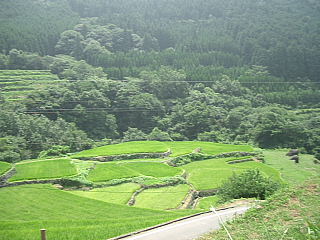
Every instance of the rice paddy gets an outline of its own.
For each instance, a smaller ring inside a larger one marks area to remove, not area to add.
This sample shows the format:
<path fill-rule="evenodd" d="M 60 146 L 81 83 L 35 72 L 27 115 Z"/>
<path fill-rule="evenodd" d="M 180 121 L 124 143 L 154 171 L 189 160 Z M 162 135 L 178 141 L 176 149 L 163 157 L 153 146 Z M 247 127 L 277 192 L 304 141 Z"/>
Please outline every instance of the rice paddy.
<path fill-rule="evenodd" d="M 37 179 L 51 179 L 71 176 L 76 175 L 77 171 L 75 167 L 69 159 L 59 159 L 55 160 L 40 161 L 30 162 L 23 162 L 15 165 L 17 172 L 14 176 L 10 178 L 10 181 L 34 180 Z"/>

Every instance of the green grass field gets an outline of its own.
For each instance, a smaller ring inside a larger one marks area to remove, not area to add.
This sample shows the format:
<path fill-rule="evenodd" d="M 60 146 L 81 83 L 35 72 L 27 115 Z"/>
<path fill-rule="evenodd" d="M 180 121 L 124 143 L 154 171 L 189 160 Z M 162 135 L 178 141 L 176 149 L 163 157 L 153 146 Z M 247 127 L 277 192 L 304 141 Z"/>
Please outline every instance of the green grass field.
<path fill-rule="evenodd" d="M 208 142 L 199 142 L 195 141 L 193 142 L 183 141 L 185 142 L 166 142 L 167 145 L 172 151 L 173 152 L 171 156 L 173 157 L 188 154 L 194 151 L 195 149 L 200 148 L 202 153 L 210 155 L 214 155 L 222 153 L 229 152 L 238 151 L 249 152 L 253 151 L 253 147 L 246 145 L 236 145 L 224 144 Z"/>
<path fill-rule="evenodd" d="M 139 194 L 136 198 L 136 202 L 135 206 L 137 207 L 155 209 L 159 209 L 163 210 L 170 209 L 174 209 L 178 207 L 184 199 L 186 196 L 190 188 L 188 185 L 178 185 L 176 186 L 165 187 L 163 188 L 148 189 Z"/>
<path fill-rule="evenodd" d="M 56 80 L 59 80 L 57 76 L 53 74 L 48 70 L 0 70 L 0 88 L 2 89 L 2 93 L 5 98 L 9 100 L 16 100 L 25 98 L 29 94 L 41 89 L 57 84 Z"/>
<path fill-rule="evenodd" d="M 196 207 L 196 209 L 207 210 L 205 211 L 210 210 L 211 207 L 217 207 L 219 205 L 218 200 L 219 202 L 219 197 L 217 196 L 211 196 L 209 197 L 205 197 L 200 199 Z"/>
<path fill-rule="evenodd" d="M 165 143 L 156 141 L 147 141 L 149 142 L 142 141 L 138 141 L 136 142 L 128 142 L 119 144 L 111 145 L 104 146 L 92 149 L 86 150 L 72 156 L 72 157 L 76 158 L 89 157 L 105 156 L 114 155 L 128 154 L 141 153 L 155 153 L 166 152 L 168 149 Z"/>
<path fill-rule="evenodd" d="M 111 203 L 120 204 L 127 204 L 131 197 L 134 192 L 140 188 L 140 185 L 132 183 L 127 183 L 125 184 L 103 188 L 100 188 L 94 189 L 90 191 L 69 191 L 72 193 L 76 195 L 89 198 Z"/>
<path fill-rule="evenodd" d="M 107 163 L 98 164 L 95 169 L 90 172 L 88 176 L 88 180 L 95 182 L 99 182 L 108 181 L 114 179 L 130 178 L 140 176 L 164 177 L 168 177 L 177 175 L 182 173 L 182 170 L 179 168 L 174 168 L 162 163 L 156 162 L 113 162 Z"/>
<path fill-rule="evenodd" d="M 297 164 L 293 161 L 289 160 L 290 158 L 286 156 L 287 150 L 264 150 L 263 152 L 265 156 L 266 164 L 267 165 L 276 169 L 281 173 L 281 177 L 285 180 L 284 181 L 290 184 L 298 184 L 303 182 L 311 177 L 320 176 L 320 165 L 313 163 L 314 158 L 312 155 L 304 154 L 300 154 L 300 162 L 301 163 Z"/>
<path fill-rule="evenodd" d="M 188 154 L 193 152 L 196 148 L 201 148 L 202 152 L 206 154 L 213 155 L 227 152 L 240 151 L 244 151 L 248 152 L 253 151 L 253 147 L 246 145 L 232 145 L 216 143 L 206 142 L 169 142 L 147 141 L 138 141 L 134 142 L 129 142 L 118 144 L 113 145 L 109 145 L 88 150 L 83 151 L 72 156 L 72 157 L 76 158 L 91 157 L 103 156 L 116 155 L 126 154 L 143 153 L 154 153 L 165 152 L 170 148 L 172 152 L 172 157 Z"/>
<path fill-rule="evenodd" d="M 0 175 L 4 174 L 6 172 L 10 169 L 11 169 L 12 166 L 10 166 L 12 165 L 6 162 L 0 162 Z"/>
<path fill-rule="evenodd" d="M 278 171 L 269 166 L 262 163 L 254 162 L 247 162 L 235 164 L 228 164 L 227 161 L 237 158 L 225 158 L 223 159 L 214 159 L 195 162 L 182 166 L 182 168 L 186 170 L 189 175 L 187 180 L 198 190 L 203 190 L 214 189 L 220 187 L 223 182 L 233 175 L 233 173 L 240 173 L 248 169 L 258 169 L 267 176 L 269 176 L 275 180 L 281 182 L 281 179 Z"/>
<path fill-rule="evenodd" d="M 113 204 L 78 196 L 67 192 L 56 189 L 48 185 L 29 185 L 24 186 L 5 188 L 0 189 L 0 240 L 31 240 L 40 239 L 39 229 L 46 228 L 48 235 L 48 239 L 71 240 L 102 240 L 151 226 L 187 215 L 195 211 L 168 212 L 135 208 Z"/>
<path fill-rule="evenodd" d="M 76 175 L 77 173 L 75 166 L 71 162 L 70 160 L 66 159 L 56 159 L 58 160 L 37 161 L 33 162 L 29 162 L 16 164 L 17 173 L 9 180 L 12 181 L 30 180 L 39 179 L 51 179 L 64 177 Z"/>

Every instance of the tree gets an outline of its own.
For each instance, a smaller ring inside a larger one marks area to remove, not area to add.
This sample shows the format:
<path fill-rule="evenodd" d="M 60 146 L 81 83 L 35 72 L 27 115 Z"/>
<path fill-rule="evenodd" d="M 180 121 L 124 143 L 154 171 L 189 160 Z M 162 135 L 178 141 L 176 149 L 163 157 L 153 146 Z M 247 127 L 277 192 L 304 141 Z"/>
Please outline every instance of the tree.
<path fill-rule="evenodd" d="M 126 132 L 124 132 L 123 140 L 124 142 L 135 141 L 142 141 L 147 139 L 147 135 L 140 130 L 136 128 L 132 128 L 130 126 Z"/>
<path fill-rule="evenodd" d="M 64 54 L 72 56 L 78 59 L 82 58 L 83 45 L 82 40 L 83 42 L 84 38 L 80 33 L 73 30 L 67 30 L 61 34 L 60 38 L 55 48 L 56 48 L 56 53 L 59 54 Z"/>
<path fill-rule="evenodd" d="M 238 175 L 235 174 L 225 182 L 223 184 L 218 190 L 218 194 L 223 200 L 227 200 L 245 198 L 258 198 L 263 200 L 267 197 L 271 195 L 280 187 L 278 183 L 275 182 L 269 178 L 264 177 L 260 171 L 256 169 L 257 170 L 248 170 Z"/>
<path fill-rule="evenodd" d="M 169 135 L 169 134 L 165 132 L 160 130 L 160 129 L 156 127 L 152 131 L 148 136 L 149 137 L 147 137 L 149 141 L 172 141 L 172 140 Z"/>

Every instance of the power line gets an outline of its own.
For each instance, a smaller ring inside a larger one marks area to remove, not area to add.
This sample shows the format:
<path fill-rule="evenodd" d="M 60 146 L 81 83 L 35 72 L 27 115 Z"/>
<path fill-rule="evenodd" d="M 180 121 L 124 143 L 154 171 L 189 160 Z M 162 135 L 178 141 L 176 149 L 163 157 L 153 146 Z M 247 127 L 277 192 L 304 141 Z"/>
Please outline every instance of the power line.
<path fill-rule="evenodd" d="M 85 82 L 92 82 L 103 83 L 107 82 L 118 83 L 122 83 L 129 82 L 127 83 L 136 82 L 152 82 L 152 81 L 141 79 L 136 79 L 132 80 L 124 79 L 117 80 L 107 79 L 106 80 L 98 79 L 89 80 L 85 79 L 82 80 L 78 79 L 72 79 L 70 80 L 66 79 L 64 80 L 42 80 L 45 81 L 52 81 L 52 83 L 63 82 L 61 83 L 76 82 L 80 82 L 78 83 Z M 258 83 L 267 84 L 299 84 L 316 83 L 320 84 L 320 82 L 318 81 L 309 81 L 305 82 L 299 81 L 290 82 L 286 81 L 276 82 L 260 82 L 262 81 L 256 82 L 246 82 L 238 81 L 239 83 L 250 84 L 260 84 Z M 182 81 L 161 81 L 158 83 L 214 83 L 217 81 L 199 80 L 192 80 L 190 81 L 186 80 Z M 27 82 L 29 81 L 34 83 L 35 84 L 41 84 L 41 83 L 35 81 L 42 81 L 38 79 L 27 79 L 25 80 L 9 80 L 9 82 L 16 82 L 23 81 Z M 0 83 L 6 81 L 5 79 L 0 79 Z"/>

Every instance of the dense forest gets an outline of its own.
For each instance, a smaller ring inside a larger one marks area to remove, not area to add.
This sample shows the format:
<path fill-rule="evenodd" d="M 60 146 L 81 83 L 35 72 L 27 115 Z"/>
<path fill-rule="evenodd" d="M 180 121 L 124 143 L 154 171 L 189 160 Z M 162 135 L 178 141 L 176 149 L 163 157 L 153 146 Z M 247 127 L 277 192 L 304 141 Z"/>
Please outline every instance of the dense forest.
<path fill-rule="evenodd" d="M 0 70 L 12 70 L 10 74 L 0 74 L 0 160 L 13 162 L 32 157 L 76 151 L 113 142 L 137 140 L 195 140 L 232 143 L 248 143 L 265 148 L 297 148 L 310 153 L 320 151 L 320 2 L 315 0 L 261 0 L 257 1 L 239 0 L 129 0 L 12 0 L 0 2 Z M 13 80 L 17 70 L 30 70 L 34 71 L 49 70 L 57 77 L 53 85 L 30 92 L 24 91 L 17 97 L 8 97 L 6 87 L 14 84 L 16 91 L 19 87 L 18 77 Z"/>

